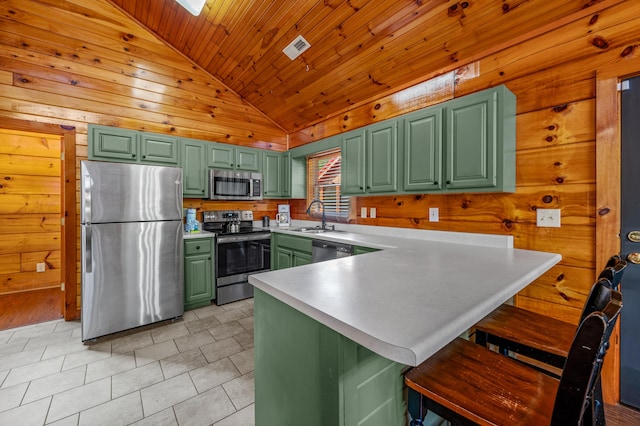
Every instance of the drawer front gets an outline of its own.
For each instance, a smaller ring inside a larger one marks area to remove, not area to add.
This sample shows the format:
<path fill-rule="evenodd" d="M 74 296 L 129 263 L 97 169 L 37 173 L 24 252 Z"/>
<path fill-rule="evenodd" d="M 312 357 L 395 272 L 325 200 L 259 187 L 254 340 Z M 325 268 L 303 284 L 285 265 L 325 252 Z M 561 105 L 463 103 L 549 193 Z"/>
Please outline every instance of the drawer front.
<path fill-rule="evenodd" d="M 195 239 L 185 240 L 184 243 L 185 251 L 185 255 L 204 254 L 210 253 L 212 249 L 212 238 L 204 238 L 202 239 Z"/>
<path fill-rule="evenodd" d="M 308 238 L 292 236 L 287 235 L 283 234 L 277 234 L 277 243 L 278 247 L 284 247 L 289 248 L 295 250 L 306 252 L 311 254 L 312 248 L 312 240 Z"/>

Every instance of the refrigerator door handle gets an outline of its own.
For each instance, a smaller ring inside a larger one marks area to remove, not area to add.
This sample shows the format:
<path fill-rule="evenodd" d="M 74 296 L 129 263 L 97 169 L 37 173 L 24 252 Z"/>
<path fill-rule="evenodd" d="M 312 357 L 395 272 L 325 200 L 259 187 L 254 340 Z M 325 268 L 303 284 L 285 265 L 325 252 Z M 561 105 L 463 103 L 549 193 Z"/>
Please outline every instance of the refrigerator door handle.
<path fill-rule="evenodd" d="M 92 273 L 92 259 L 93 261 L 92 252 L 92 226 L 85 226 L 85 234 L 84 232 L 85 240 L 85 272 L 89 274 Z"/>
<path fill-rule="evenodd" d="M 82 212 L 82 219 L 83 223 L 87 224 L 91 224 L 91 194 L 92 180 L 90 174 L 85 174 L 83 181 L 84 185 L 83 186 L 83 194 L 82 201 L 83 199 Z"/>

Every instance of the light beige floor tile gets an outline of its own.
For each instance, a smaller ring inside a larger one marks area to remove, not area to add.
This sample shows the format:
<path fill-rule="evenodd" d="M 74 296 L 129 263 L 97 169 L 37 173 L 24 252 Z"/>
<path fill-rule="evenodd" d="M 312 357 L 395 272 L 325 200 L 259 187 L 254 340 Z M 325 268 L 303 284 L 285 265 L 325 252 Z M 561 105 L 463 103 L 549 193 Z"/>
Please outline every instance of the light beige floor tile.
<path fill-rule="evenodd" d="M 246 332 L 246 330 L 236 321 L 228 323 L 208 329 L 209 331 L 216 340 L 222 340 L 232 336 Z"/>
<path fill-rule="evenodd" d="M 29 340 L 21 340 L 23 341 L 18 341 L 11 343 L 0 343 L 0 358 L 17 353 L 22 352 L 24 348 L 28 341 Z"/>
<path fill-rule="evenodd" d="M 249 406 L 214 424 L 214 426 L 255 426 L 255 410 L 253 404 Z"/>
<path fill-rule="evenodd" d="M 8 370 L 6 371 L 0 371 L 0 384 L 1 384 L 9 373 L 10 371 Z"/>
<path fill-rule="evenodd" d="M 254 334 L 251 330 L 251 332 L 247 332 L 243 333 L 233 336 L 234 341 L 235 340 L 245 349 L 253 348 L 254 346 Z"/>
<path fill-rule="evenodd" d="M 178 337 L 184 336 L 189 334 L 189 331 L 186 327 L 184 323 L 181 322 L 177 323 L 171 323 L 167 325 L 151 330 L 151 335 L 155 344 L 159 343 L 177 338 Z"/>
<path fill-rule="evenodd" d="M 154 343 L 149 330 L 139 332 L 132 334 L 116 338 L 112 342 L 112 349 L 114 353 L 126 353 L 141 349 L 145 347 L 152 346 Z"/>
<path fill-rule="evenodd" d="M 164 358 L 178 354 L 179 352 L 173 340 L 168 341 L 143 348 L 135 351 L 136 363 L 138 367 Z"/>
<path fill-rule="evenodd" d="M 81 330 L 81 323 L 78 319 L 74 321 L 62 321 L 56 324 L 54 331 L 55 332 L 59 332 L 69 330 L 75 331 L 76 330 Z"/>
<path fill-rule="evenodd" d="M 243 351 L 242 347 L 233 337 L 229 337 L 229 338 L 205 345 L 200 348 L 200 349 L 206 358 L 209 363 L 214 362 L 218 360 L 235 354 Z"/>
<path fill-rule="evenodd" d="M 183 352 L 178 354 L 161 360 L 160 362 L 165 378 L 170 378 L 198 368 L 207 365 L 207 361 L 199 349 L 195 349 L 188 352 Z"/>
<path fill-rule="evenodd" d="M 234 413 L 235 409 L 229 398 L 221 387 L 216 387 L 199 395 L 189 399 L 175 406 L 174 410 L 180 426 L 205 425 L 209 425 Z"/>
<path fill-rule="evenodd" d="M 25 350 L 29 350 L 56 344 L 63 343 L 67 343 L 70 341 L 72 334 L 72 330 L 67 330 L 65 331 L 52 333 L 34 337 L 30 338 L 25 346 Z"/>
<path fill-rule="evenodd" d="M 193 313 L 200 319 L 206 318 L 211 316 L 216 312 L 222 309 L 222 308 L 214 304 L 213 304 L 191 310 L 192 314 Z"/>
<path fill-rule="evenodd" d="M 65 371 L 35 380 L 31 382 L 25 395 L 23 403 L 31 402 L 69 390 L 83 385 L 86 372 L 86 366 L 81 366 L 70 370 Z"/>
<path fill-rule="evenodd" d="M 182 317 L 182 321 L 186 323 L 189 322 L 194 321 L 199 319 L 197 315 L 191 310 L 187 311 L 185 311 Z"/>
<path fill-rule="evenodd" d="M 81 412 L 78 425 L 81 426 L 107 425 L 112 426 L 125 426 L 142 419 L 143 415 L 142 406 L 139 392 L 135 392 Z"/>
<path fill-rule="evenodd" d="M 111 378 L 106 378 L 101 380 L 85 385 L 54 395 L 51 404 L 47 418 L 47 422 L 52 422 L 101 404 L 105 403 L 111 399 Z"/>
<path fill-rule="evenodd" d="M 20 383 L 24 383 L 60 372 L 64 361 L 64 357 L 59 357 L 48 360 L 42 361 L 12 369 L 7 377 L 2 384 L 2 388 L 10 387 Z"/>
<path fill-rule="evenodd" d="M 199 393 L 203 392 L 219 385 L 227 382 L 241 375 L 240 374 L 233 364 L 228 358 L 224 358 L 224 359 L 217 361 L 195 370 L 193 370 L 189 373 Z"/>
<path fill-rule="evenodd" d="M 212 313 L 212 315 L 204 318 L 189 322 L 186 322 L 185 325 L 191 334 L 196 333 L 200 331 L 204 331 L 222 325 L 216 318 Z"/>
<path fill-rule="evenodd" d="M 116 354 L 109 358 L 87 364 L 86 384 L 87 383 L 120 373 L 136 368 L 136 359 L 132 352 L 124 354 Z"/>
<path fill-rule="evenodd" d="M 66 370 L 74 368 L 111 357 L 111 346 L 110 342 L 103 342 L 95 345 L 87 346 L 85 350 L 74 352 L 66 355 L 63 365 L 62 370 Z"/>
<path fill-rule="evenodd" d="M 174 341 L 180 352 L 184 352 L 192 350 L 213 342 L 215 341 L 212 335 L 206 330 L 205 330 L 192 334 L 191 334 L 174 339 Z"/>
<path fill-rule="evenodd" d="M 6 411 L 0 413 L 0 425 L 40 426 L 44 424 L 51 398 L 46 398 L 29 404 L 22 405 L 16 408 Z"/>
<path fill-rule="evenodd" d="M 0 371 L 8 371 L 14 368 L 20 367 L 28 364 L 32 364 L 41 360 L 44 348 L 38 348 L 38 349 L 16 353 L 9 355 L 0 358 Z"/>
<path fill-rule="evenodd" d="M 195 396 L 197 392 L 188 374 L 183 374 L 148 387 L 141 390 L 142 403 L 145 417 L 151 415 Z"/>
<path fill-rule="evenodd" d="M 178 422 L 177 422 L 173 408 L 168 408 L 164 410 L 150 416 L 148 416 L 141 420 L 132 424 L 132 426 L 178 426 Z"/>
<path fill-rule="evenodd" d="M 237 321 L 248 331 L 249 331 L 253 332 L 254 328 L 254 320 L 253 316 L 251 316 L 244 318 Z"/>
<path fill-rule="evenodd" d="M 255 394 L 254 379 L 254 373 L 251 372 L 223 384 L 223 388 L 231 400 L 237 410 L 241 409 L 249 405 L 254 403 Z"/>
<path fill-rule="evenodd" d="M 252 348 L 231 356 L 230 355 L 230 359 L 239 371 L 240 371 L 242 375 L 254 370 L 254 349 Z"/>
<path fill-rule="evenodd" d="M 19 406 L 24 396 L 28 386 L 28 383 L 23 383 L 14 386 L 5 388 L 0 390 L 0 412 L 15 408 Z"/>
<path fill-rule="evenodd" d="M 150 364 L 112 376 L 112 397 L 116 398 L 121 396 L 144 388 L 165 380 L 158 360 Z"/>
<path fill-rule="evenodd" d="M 89 350 L 89 347 L 85 345 L 79 340 L 72 340 L 68 340 L 70 341 L 49 345 L 45 349 L 43 356 L 42 354 L 42 359 L 48 359 L 77 352 Z"/>
<path fill-rule="evenodd" d="M 238 308 L 238 309 L 223 310 L 215 313 L 214 316 L 223 324 L 242 319 L 248 317 L 242 310 Z"/>
<path fill-rule="evenodd" d="M 47 426 L 77 426 L 78 424 L 79 417 L 79 413 L 77 413 L 52 423 L 47 423 Z"/>

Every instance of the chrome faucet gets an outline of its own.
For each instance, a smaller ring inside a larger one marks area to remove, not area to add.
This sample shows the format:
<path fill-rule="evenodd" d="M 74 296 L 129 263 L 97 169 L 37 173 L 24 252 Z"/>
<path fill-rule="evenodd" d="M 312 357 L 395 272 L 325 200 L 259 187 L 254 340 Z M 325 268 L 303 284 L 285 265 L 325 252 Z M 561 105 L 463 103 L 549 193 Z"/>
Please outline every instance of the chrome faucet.
<path fill-rule="evenodd" d="M 322 216 L 321 229 L 325 230 L 326 228 L 326 223 L 325 208 L 324 204 L 321 200 L 317 199 L 314 199 L 309 205 L 306 212 L 309 215 L 311 215 L 311 208 L 315 203 L 319 203 L 322 209 Z"/>

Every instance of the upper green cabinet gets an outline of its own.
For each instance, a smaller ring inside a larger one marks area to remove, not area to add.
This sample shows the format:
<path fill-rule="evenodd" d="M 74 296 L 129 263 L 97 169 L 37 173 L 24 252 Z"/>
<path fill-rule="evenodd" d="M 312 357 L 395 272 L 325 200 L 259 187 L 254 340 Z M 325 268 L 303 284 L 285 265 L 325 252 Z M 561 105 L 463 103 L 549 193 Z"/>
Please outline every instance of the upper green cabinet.
<path fill-rule="evenodd" d="M 207 150 L 207 166 L 210 168 L 239 170 L 260 172 L 261 160 L 261 151 L 257 149 L 216 143 L 210 143 Z"/>
<path fill-rule="evenodd" d="M 369 126 L 363 129 L 345 134 L 342 139 L 342 148 L 341 183 L 343 194 L 387 193 L 397 191 L 397 169 L 398 135 L 397 120 L 389 120 L 378 124 Z"/>
<path fill-rule="evenodd" d="M 176 166 L 179 162 L 179 148 L 178 139 L 174 137 L 158 135 L 130 130 L 110 127 L 89 125 L 89 132 L 90 141 L 89 146 L 89 159 L 127 162 Z"/>
<path fill-rule="evenodd" d="M 291 154 L 273 151 L 264 151 L 262 154 L 263 192 L 264 198 L 288 198 L 291 196 L 290 159 Z"/>
<path fill-rule="evenodd" d="M 208 186 L 207 177 L 206 150 L 209 143 L 197 140 L 187 139 L 181 140 L 181 153 L 183 172 L 183 196 L 188 197 L 205 198 L 208 194 L 207 190 Z"/>
<path fill-rule="evenodd" d="M 431 191 L 443 188 L 442 167 L 442 149 L 443 119 L 442 108 L 429 108 L 405 116 L 403 120 L 404 129 L 404 142 L 402 187 L 404 191 Z"/>

